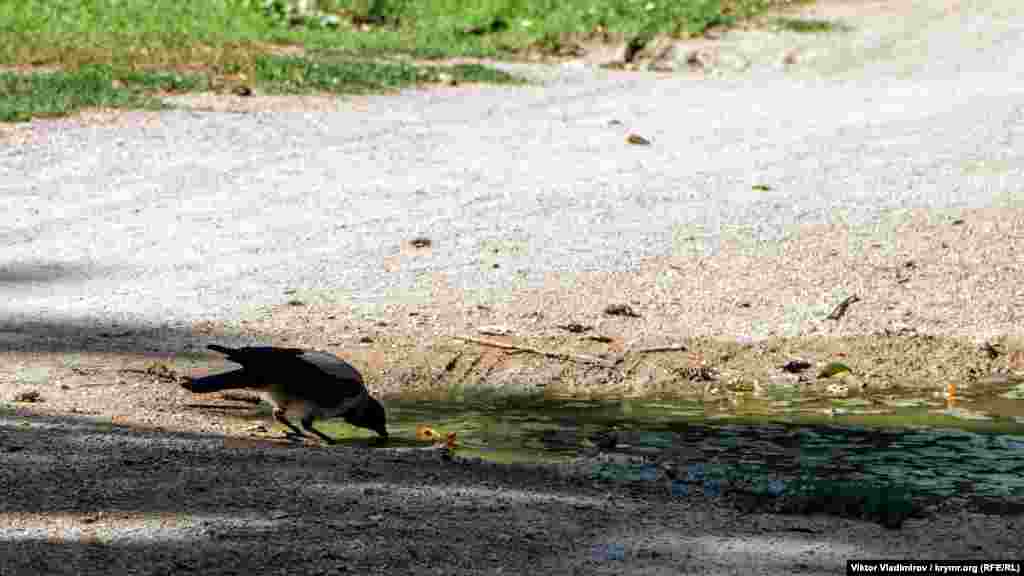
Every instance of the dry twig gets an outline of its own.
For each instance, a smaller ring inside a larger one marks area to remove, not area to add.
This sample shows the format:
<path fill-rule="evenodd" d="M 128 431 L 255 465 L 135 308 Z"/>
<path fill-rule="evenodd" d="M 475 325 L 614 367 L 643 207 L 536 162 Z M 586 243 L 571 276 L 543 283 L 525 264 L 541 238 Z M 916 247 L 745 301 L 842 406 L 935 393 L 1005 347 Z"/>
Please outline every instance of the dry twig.
<path fill-rule="evenodd" d="M 679 351 L 686 351 L 689 349 L 684 345 L 677 345 L 673 346 L 660 346 L 636 349 L 637 350 L 630 350 L 629 353 L 638 354 L 668 352 Z"/>
<path fill-rule="evenodd" d="M 827 319 L 834 320 L 839 320 L 845 315 L 850 305 L 861 300 L 857 295 L 851 295 L 838 304 L 832 312 L 827 317 Z"/>
<path fill-rule="evenodd" d="M 588 356 L 554 352 L 526 346 L 491 341 L 471 337 L 455 336 L 455 339 L 480 345 L 514 351 L 531 353 L 553 358 L 568 360 L 599 365 L 607 367 L 612 367 L 615 365 L 600 358 Z"/>

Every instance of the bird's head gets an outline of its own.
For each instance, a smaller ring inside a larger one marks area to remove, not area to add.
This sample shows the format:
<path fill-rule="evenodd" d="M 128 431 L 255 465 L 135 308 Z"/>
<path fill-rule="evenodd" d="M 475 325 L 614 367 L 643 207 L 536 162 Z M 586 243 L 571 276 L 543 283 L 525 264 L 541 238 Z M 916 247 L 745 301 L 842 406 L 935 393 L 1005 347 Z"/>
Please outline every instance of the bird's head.
<path fill-rule="evenodd" d="M 350 424 L 375 431 L 384 439 L 388 438 L 388 432 L 386 426 L 386 413 L 384 407 L 379 401 L 372 397 L 368 397 L 365 406 L 357 414 L 345 418 Z"/>

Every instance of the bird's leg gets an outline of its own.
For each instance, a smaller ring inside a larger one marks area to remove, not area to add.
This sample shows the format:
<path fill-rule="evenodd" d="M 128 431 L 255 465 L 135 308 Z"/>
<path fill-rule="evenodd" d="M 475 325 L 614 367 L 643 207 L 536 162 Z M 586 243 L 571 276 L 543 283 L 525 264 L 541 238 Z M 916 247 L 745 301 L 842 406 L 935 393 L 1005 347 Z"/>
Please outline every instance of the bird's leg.
<path fill-rule="evenodd" d="M 326 443 L 332 446 L 337 441 L 329 437 L 313 427 L 313 416 L 307 416 L 301 421 L 303 428 L 310 432 L 312 432 Z"/>
<path fill-rule="evenodd" d="M 287 437 L 308 437 L 300 429 L 287 419 L 286 414 L 286 410 L 283 408 L 276 408 L 273 413 L 274 419 L 278 422 L 283 424 L 291 430 L 286 434 Z"/>

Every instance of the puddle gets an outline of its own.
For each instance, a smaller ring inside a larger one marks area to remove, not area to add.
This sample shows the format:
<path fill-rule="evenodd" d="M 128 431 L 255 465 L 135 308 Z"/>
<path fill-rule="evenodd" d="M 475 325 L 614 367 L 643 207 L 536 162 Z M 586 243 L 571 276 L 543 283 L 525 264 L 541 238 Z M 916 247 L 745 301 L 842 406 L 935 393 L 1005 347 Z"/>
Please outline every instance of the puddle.
<path fill-rule="evenodd" d="M 523 397 L 446 400 L 403 398 L 388 400 L 389 426 L 400 445 L 430 445 L 415 441 L 417 426 L 428 425 L 442 435 L 455 431 L 460 455 L 502 462 L 575 463 L 594 478 L 632 482 L 662 482 L 680 496 L 696 490 L 712 493 L 738 489 L 775 496 L 807 489 L 812 482 L 827 481 L 831 486 L 876 487 L 932 503 L 953 497 L 989 503 L 1001 502 L 1015 509 L 1024 505 L 1024 401 L 1014 398 L 1014 384 L 999 390 L 986 390 L 984 395 L 936 399 L 901 397 L 801 401 L 800 397 L 750 399 L 712 404 L 696 401 L 644 400 L 584 400 L 568 398 Z M 343 426 L 339 426 L 327 432 L 344 434 Z"/>

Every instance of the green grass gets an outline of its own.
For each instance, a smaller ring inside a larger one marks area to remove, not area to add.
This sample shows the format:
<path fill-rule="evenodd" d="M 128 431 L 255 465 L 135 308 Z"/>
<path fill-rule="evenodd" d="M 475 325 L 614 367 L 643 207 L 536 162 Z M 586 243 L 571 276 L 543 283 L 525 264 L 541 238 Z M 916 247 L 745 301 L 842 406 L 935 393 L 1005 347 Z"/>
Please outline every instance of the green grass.
<path fill-rule="evenodd" d="M 660 33 L 680 37 L 697 35 L 712 27 L 729 25 L 781 3 L 776 0 L 393 0 L 325 0 L 321 5 L 347 15 L 351 21 L 367 22 L 371 32 L 351 35 L 342 41 L 349 49 L 385 52 L 404 52 L 422 57 L 475 56 L 493 57 L 519 53 L 532 47 L 544 52 L 557 52 L 561 46 L 581 38 L 596 37 L 646 40 Z"/>
<path fill-rule="evenodd" d="M 195 76 L 184 76 L 170 73 L 126 71 L 118 74 L 108 65 L 85 65 L 72 72 L 60 71 L 25 75 L 10 73 L 0 73 L 0 122 L 11 122 L 27 120 L 34 116 L 53 116 L 70 114 L 84 107 L 147 108 L 160 108 L 160 101 L 149 95 L 154 92 L 186 91 L 195 89 L 203 84 L 203 79 Z"/>
<path fill-rule="evenodd" d="M 264 8 L 261 0 L 6 0 L 0 3 L 0 64 L 62 64 L 105 63 L 135 66 L 179 66 L 199 63 L 216 67 L 251 63 L 254 53 L 263 53 L 272 44 L 302 44 L 309 48 L 341 50 L 360 55 L 401 53 L 419 56 L 490 56 L 515 53 L 531 46 L 555 43 L 567 35 L 607 34 L 633 38 L 661 33 L 684 36 L 699 33 L 712 26 L 727 25 L 777 4 L 781 0 L 320 0 L 321 10 L 334 16 L 335 27 L 321 25 L 319 18 L 297 23 L 283 16 L 283 9 Z"/>
<path fill-rule="evenodd" d="M 511 76 L 483 66 L 432 67 L 409 64 L 409 58 L 482 57 L 516 57 L 530 51 L 556 53 L 563 45 L 587 38 L 627 39 L 642 42 L 658 34 L 690 36 L 715 26 L 726 26 L 779 3 L 783 0 L 319 0 L 320 16 L 298 19 L 288 13 L 283 0 L 0 0 L 0 66 L 17 66 L 21 75 L 0 72 L 0 121 L 24 120 L 39 115 L 59 115 L 90 106 L 143 107 L 159 106 L 153 93 L 207 88 L 220 89 L 240 84 L 263 86 L 268 92 L 360 92 L 384 90 L 443 79 L 442 73 L 462 82 L 512 82 Z M 303 57 L 280 57 L 283 46 L 300 47 Z M 56 73 L 24 74 L 36 67 L 58 67 Z"/>
<path fill-rule="evenodd" d="M 776 28 L 792 32 L 801 33 L 822 33 L 840 31 L 846 30 L 846 26 L 840 23 L 826 20 L 816 19 L 778 18 L 774 20 Z"/>
<path fill-rule="evenodd" d="M 444 72 L 457 82 L 518 83 L 518 79 L 501 71 L 475 64 L 465 64 L 453 66 L 416 66 L 403 62 L 347 61 L 314 60 L 307 58 L 272 56 L 260 56 L 255 63 L 255 77 L 258 85 L 270 92 L 283 93 L 327 92 L 334 93 L 352 93 L 377 92 L 396 89 L 422 82 L 439 82 Z"/>

